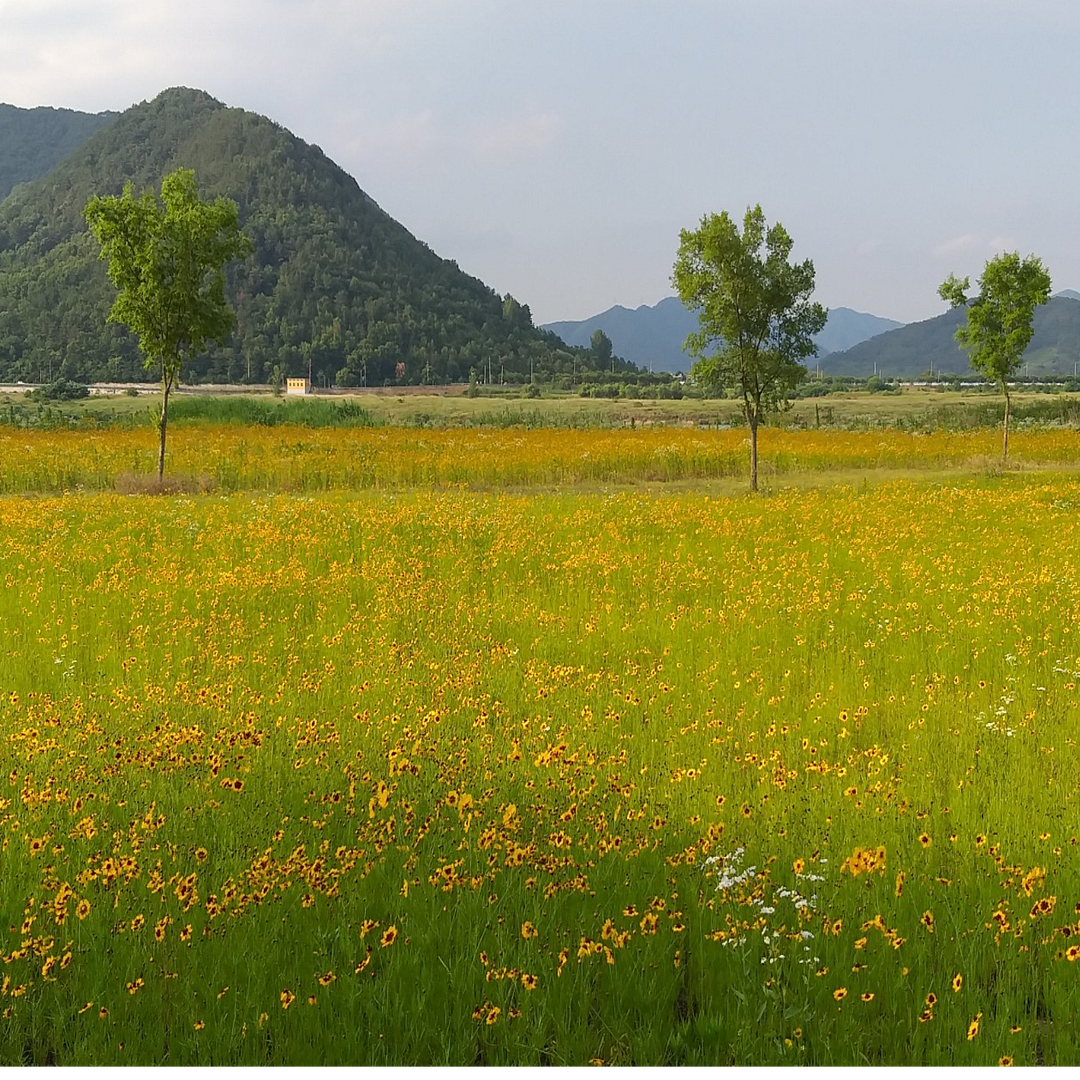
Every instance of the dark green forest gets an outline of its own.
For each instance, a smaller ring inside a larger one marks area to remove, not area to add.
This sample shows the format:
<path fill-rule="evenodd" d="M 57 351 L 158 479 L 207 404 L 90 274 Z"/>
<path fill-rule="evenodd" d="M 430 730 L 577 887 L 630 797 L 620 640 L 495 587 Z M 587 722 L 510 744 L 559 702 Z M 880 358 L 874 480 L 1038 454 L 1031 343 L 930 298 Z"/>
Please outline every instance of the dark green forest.
<path fill-rule="evenodd" d="M 115 118 L 117 114 L 110 112 L 91 114 L 68 109 L 45 107 L 21 109 L 0 102 L 0 201 L 17 185 L 43 176 L 95 132 Z"/>
<path fill-rule="evenodd" d="M 316 385 L 382 385 L 398 381 L 438 384 L 476 378 L 512 381 L 574 373 L 597 367 L 601 360 L 588 349 L 571 349 L 553 334 L 535 327 L 527 305 L 502 296 L 439 256 L 390 217 L 327 155 L 264 117 L 224 105 L 198 90 L 172 89 L 119 115 L 39 180 L 18 187 L 0 203 L 0 381 L 131 380 L 146 378 L 135 340 L 124 327 L 105 322 L 115 294 L 81 213 L 91 195 L 119 194 L 128 179 L 137 193 L 159 189 L 161 177 L 181 166 L 195 170 L 203 200 L 223 195 L 238 203 L 241 227 L 254 243 L 254 255 L 228 269 L 228 290 L 238 318 L 232 340 L 189 362 L 186 381 L 263 382 L 310 372 Z M 633 367 L 616 359 L 616 372 Z"/>

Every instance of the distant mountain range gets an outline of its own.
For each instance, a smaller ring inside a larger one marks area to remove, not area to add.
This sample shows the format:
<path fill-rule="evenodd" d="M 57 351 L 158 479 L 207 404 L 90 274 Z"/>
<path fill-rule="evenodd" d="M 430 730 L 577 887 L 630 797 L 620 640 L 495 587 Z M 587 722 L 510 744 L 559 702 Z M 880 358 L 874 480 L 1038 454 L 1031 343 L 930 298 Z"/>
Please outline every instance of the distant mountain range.
<path fill-rule="evenodd" d="M 682 350 L 688 335 L 697 329 L 697 317 L 676 297 L 669 297 L 652 306 L 644 305 L 633 310 L 618 305 L 585 320 L 556 322 L 543 325 L 543 329 L 553 332 L 568 344 L 588 347 L 595 330 L 601 330 L 611 339 L 616 355 L 643 367 L 666 372 L 688 371 L 693 361 Z M 903 326 L 898 322 L 842 307 L 831 310 L 825 327 L 815 339 L 821 356 L 849 348 L 869 338 Z"/>
<path fill-rule="evenodd" d="M 158 186 L 161 176 L 181 164 L 196 169 L 204 196 L 226 195 L 238 202 L 243 226 L 256 244 L 254 257 L 229 269 L 229 291 L 239 317 L 232 341 L 193 361 L 188 374 L 207 381 L 265 381 L 277 369 L 345 384 L 394 382 L 400 379 L 438 382 L 465 379 L 471 372 L 515 376 L 563 374 L 594 366 L 588 347 L 597 328 L 611 339 L 616 356 L 653 371 L 688 371 L 692 362 L 682 349 L 697 320 L 674 296 L 632 311 L 619 305 L 589 319 L 534 327 L 527 305 L 497 294 L 434 253 L 389 216 L 326 156 L 264 117 L 222 105 L 201 91 L 174 88 L 121 114 L 0 105 L 0 378 L 38 381 L 58 375 L 82 378 L 135 378 L 143 372 L 132 335 L 104 319 L 114 295 L 81 216 L 91 194 L 117 192 L 129 178 L 139 191 Z M 927 371 L 964 374 L 971 370 L 953 335 L 963 316 L 958 310 L 909 325 L 842 307 L 833 309 L 817 340 L 820 368 L 831 375 L 916 377 Z M 1080 362 L 1080 291 L 1062 290 L 1035 314 L 1035 333 L 1024 362 L 1031 375 L 1072 374 Z"/>
<path fill-rule="evenodd" d="M 929 371 L 962 375 L 972 373 L 966 356 L 955 341 L 955 332 L 965 316 L 961 310 L 948 311 L 932 319 L 907 324 L 841 307 L 830 310 L 826 326 L 815 339 L 820 351 L 817 362 L 823 373 L 866 378 L 876 372 L 884 377 L 915 378 Z M 611 339 L 616 355 L 653 371 L 689 371 L 693 360 L 681 350 L 687 336 L 698 328 L 696 317 L 674 296 L 633 310 L 618 306 L 585 320 L 548 323 L 544 326 L 568 344 L 588 347 L 593 333 L 599 328 Z M 1025 357 L 1025 370 L 1032 375 L 1072 375 L 1080 361 L 1080 292 L 1068 289 L 1057 292 L 1048 304 L 1036 309 L 1033 338 Z"/>
<path fill-rule="evenodd" d="M 885 377 L 916 378 L 928 371 L 965 375 L 971 372 L 967 357 L 955 341 L 955 331 L 964 319 L 964 311 L 957 309 L 927 320 L 906 325 L 857 344 L 845 351 L 832 353 L 820 360 L 821 371 L 829 374 L 865 377 L 875 372 Z M 1063 290 L 1052 297 L 1049 303 L 1036 309 L 1034 320 L 1034 335 L 1024 358 L 1026 372 L 1032 375 L 1072 375 L 1080 356 L 1080 292 Z"/>

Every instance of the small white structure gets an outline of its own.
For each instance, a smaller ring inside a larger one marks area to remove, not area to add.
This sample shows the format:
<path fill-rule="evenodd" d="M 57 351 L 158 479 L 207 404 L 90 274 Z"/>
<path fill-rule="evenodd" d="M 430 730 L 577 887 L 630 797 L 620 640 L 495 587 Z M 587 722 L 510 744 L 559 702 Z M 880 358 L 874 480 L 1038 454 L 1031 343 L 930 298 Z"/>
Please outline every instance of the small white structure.
<path fill-rule="evenodd" d="M 286 377 L 286 395 L 307 395 L 311 393 L 311 383 L 309 379 L 305 377 Z"/>

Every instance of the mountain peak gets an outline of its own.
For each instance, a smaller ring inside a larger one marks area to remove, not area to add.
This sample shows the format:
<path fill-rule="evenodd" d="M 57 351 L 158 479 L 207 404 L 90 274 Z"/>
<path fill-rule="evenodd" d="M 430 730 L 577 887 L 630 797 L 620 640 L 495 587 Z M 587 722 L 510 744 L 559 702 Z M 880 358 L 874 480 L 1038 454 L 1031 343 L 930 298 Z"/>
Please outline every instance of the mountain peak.
<path fill-rule="evenodd" d="M 491 377 L 570 371 L 589 363 L 534 327 L 526 309 L 508 313 L 496 292 L 439 256 L 378 207 L 355 180 L 319 150 L 262 115 L 226 106 L 201 89 L 174 86 L 129 109 L 84 141 L 72 154 L 0 203 L 0 309 L 13 331 L 0 336 L 0 375 L 35 382 L 52 371 L 68 378 L 139 378 L 142 360 L 131 334 L 106 320 L 114 293 L 87 232 L 82 210 L 91 196 L 119 193 L 129 181 L 136 192 L 157 190 L 163 177 L 181 167 L 195 170 L 202 198 L 228 197 L 238 204 L 241 227 L 254 244 L 253 257 L 228 268 L 228 288 L 238 316 L 232 341 L 191 360 L 188 377 L 210 381 L 268 381 L 274 373 L 311 373 L 318 384 L 360 385 L 465 381 L 472 369 Z M 0 143 L 0 166 L 18 145 Z"/>

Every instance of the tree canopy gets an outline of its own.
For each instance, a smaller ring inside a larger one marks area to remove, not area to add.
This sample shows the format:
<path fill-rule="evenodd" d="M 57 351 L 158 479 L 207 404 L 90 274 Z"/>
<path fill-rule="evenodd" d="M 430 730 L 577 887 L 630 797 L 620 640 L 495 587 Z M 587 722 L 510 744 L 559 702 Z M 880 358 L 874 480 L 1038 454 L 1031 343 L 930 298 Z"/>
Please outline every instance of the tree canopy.
<path fill-rule="evenodd" d="M 824 327 L 828 311 L 811 300 L 815 277 L 813 262 L 789 263 L 793 241 L 780 222 L 768 226 L 759 204 L 745 213 L 742 232 L 727 212 L 704 216 L 697 230 L 682 230 L 672 281 L 683 302 L 698 314 L 699 330 L 688 336 L 685 348 L 696 359 L 690 374 L 709 392 L 732 388 L 742 400 L 751 435 L 751 488 L 757 490 L 757 429 L 762 416 L 788 404 L 791 394 L 808 372 L 802 361 L 817 352 L 812 337 Z"/>
<path fill-rule="evenodd" d="M 163 396 L 160 420 L 159 481 L 163 473 L 169 395 L 179 379 L 185 359 L 204 350 L 209 341 L 223 342 L 232 331 L 235 315 L 225 299 L 224 265 L 252 251 L 251 241 L 239 231 L 237 204 L 220 197 L 211 203 L 200 201 L 194 171 L 180 168 L 162 180 L 160 201 L 151 191 L 136 199 L 129 182 L 120 196 L 100 196 L 89 200 L 84 212 L 92 234 L 101 245 L 101 257 L 108 261 L 108 275 L 118 291 L 108 321 L 127 325 L 137 337 L 147 370 L 160 369 Z"/>
<path fill-rule="evenodd" d="M 1051 278 L 1042 261 L 1034 254 L 1022 259 L 1017 251 L 989 259 L 979 280 L 979 294 L 968 300 L 969 278 L 958 279 L 953 273 L 939 288 L 939 296 L 954 308 L 966 307 L 966 321 L 957 328 L 955 336 L 961 348 L 967 351 L 972 368 L 999 384 L 1005 397 L 1005 411 L 1003 427 L 1003 460 L 1007 460 L 1010 404 L 1008 380 L 1019 367 L 1024 353 L 1032 339 L 1035 308 L 1050 300 Z"/>

